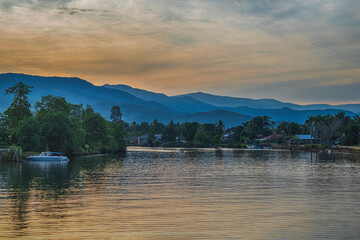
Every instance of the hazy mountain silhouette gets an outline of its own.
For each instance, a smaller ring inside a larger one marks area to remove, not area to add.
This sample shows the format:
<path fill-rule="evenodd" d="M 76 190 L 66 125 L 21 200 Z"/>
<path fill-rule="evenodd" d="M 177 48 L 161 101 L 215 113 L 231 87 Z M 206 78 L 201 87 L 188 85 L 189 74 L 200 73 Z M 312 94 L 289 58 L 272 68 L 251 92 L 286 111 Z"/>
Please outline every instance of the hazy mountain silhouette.
<path fill-rule="evenodd" d="M 60 96 L 64 96 L 69 102 L 86 105 L 90 105 L 105 117 L 109 118 L 111 106 L 119 105 L 123 114 L 124 121 L 131 122 L 133 121 L 140 122 L 144 121 L 151 122 L 155 119 L 166 124 L 172 120 L 176 122 L 195 121 L 203 123 L 215 123 L 222 119 L 227 127 L 238 125 L 256 116 L 268 115 L 275 121 L 293 121 L 302 123 L 306 120 L 308 115 L 333 113 L 351 107 L 354 109 L 360 108 L 359 104 L 335 106 L 325 105 L 308 105 L 309 109 L 305 110 L 307 106 L 303 106 L 290 103 L 285 103 L 271 99 L 263 99 L 257 100 L 242 98 L 225 97 L 201 93 L 194 93 L 176 96 L 167 96 L 167 95 L 134 88 L 126 85 L 112 85 L 96 86 L 84 80 L 77 78 L 53 77 L 45 77 L 20 74 L 9 73 L 5 74 L 0 74 L 0 112 L 5 111 L 12 101 L 12 96 L 4 95 L 6 89 L 11 86 L 20 81 L 28 85 L 33 86 L 32 92 L 29 96 L 30 103 L 34 106 L 35 102 L 40 100 L 42 96 L 50 94 Z M 353 115 L 352 112 L 347 111 L 346 114 Z M 320 108 L 316 110 L 311 110 L 316 107 Z M 332 109 L 322 109 L 328 107 Z"/>
<path fill-rule="evenodd" d="M 186 96 L 174 97 L 170 97 L 164 94 L 160 93 L 156 93 L 140 89 L 135 88 L 125 85 L 121 84 L 117 85 L 113 85 L 105 84 L 103 87 L 120 90 L 128 93 L 141 99 L 148 101 L 155 101 L 163 105 L 181 112 L 187 113 L 191 113 L 202 112 L 211 110 L 220 109 L 213 105 L 202 102 L 195 99 L 191 97 Z"/>
<path fill-rule="evenodd" d="M 273 99 L 256 99 L 242 98 L 223 96 L 219 96 L 200 92 L 196 92 L 198 93 L 193 93 L 178 95 L 178 97 L 183 97 L 187 96 L 202 102 L 216 106 L 221 107 L 248 107 L 258 109 L 274 109 L 289 108 L 295 110 L 318 110 L 335 109 L 339 109 L 360 113 L 360 104 L 348 104 L 340 105 L 318 104 L 300 105 L 292 103 L 287 103 L 283 102 Z"/>

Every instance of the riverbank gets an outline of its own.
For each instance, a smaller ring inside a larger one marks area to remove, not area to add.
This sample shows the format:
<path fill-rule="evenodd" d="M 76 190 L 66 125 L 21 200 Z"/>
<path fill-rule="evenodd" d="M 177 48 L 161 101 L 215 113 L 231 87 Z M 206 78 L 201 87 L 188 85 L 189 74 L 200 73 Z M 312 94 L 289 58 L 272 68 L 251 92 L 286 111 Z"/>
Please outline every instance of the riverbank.
<path fill-rule="evenodd" d="M 314 152 L 327 151 L 338 152 L 353 153 L 360 154 L 360 147 L 358 146 L 337 146 L 331 147 L 327 146 L 311 145 L 280 145 L 276 146 L 273 146 L 270 148 L 275 149 L 284 149 L 292 151 L 310 151 Z"/>
<path fill-rule="evenodd" d="M 128 146 L 126 151 L 142 151 L 165 152 L 184 152 L 192 150 L 203 151 L 214 151 L 219 150 L 223 151 L 242 150 L 264 150 L 262 151 L 271 150 L 297 151 L 317 152 L 326 151 L 338 152 L 351 153 L 360 154 L 360 147 L 356 146 L 352 147 L 353 146 L 342 146 L 332 147 L 313 145 L 280 145 L 274 146 L 268 149 L 258 149 L 236 148 L 190 148 L 182 147 L 184 148 L 174 147 L 154 147 L 132 146 Z"/>

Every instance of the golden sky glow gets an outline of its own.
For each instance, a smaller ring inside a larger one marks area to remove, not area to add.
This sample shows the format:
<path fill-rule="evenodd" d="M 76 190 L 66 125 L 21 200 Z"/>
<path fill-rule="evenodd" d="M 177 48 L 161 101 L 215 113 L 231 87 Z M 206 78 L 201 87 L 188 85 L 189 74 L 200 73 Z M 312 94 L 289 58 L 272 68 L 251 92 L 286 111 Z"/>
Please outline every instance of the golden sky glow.
<path fill-rule="evenodd" d="M 19 72 L 38 75 L 75 76 L 85 79 L 97 85 L 123 83 L 131 86 L 164 93 L 171 95 L 199 91 L 209 92 L 215 94 L 257 98 L 275 98 L 281 100 L 297 102 L 359 102 L 360 79 L 360 2 L 356 0 L 342 1 L 333 0 L 265 1 L 188 0 L 183 1 L 167 0 L 60 0 L 0 0 L 0 72 Z"/>

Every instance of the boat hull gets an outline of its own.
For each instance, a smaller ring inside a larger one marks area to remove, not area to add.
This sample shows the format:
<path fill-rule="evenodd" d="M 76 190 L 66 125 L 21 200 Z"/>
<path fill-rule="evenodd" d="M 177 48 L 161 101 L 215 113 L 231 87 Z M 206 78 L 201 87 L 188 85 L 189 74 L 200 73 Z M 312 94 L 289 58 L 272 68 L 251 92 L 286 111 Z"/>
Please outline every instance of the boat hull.
<path fill-rule="evenodd" d="M 68 161 L 68 157 L 64 156 L 31 156 L 27 158 L 27 160 L 32 161 Z"/>

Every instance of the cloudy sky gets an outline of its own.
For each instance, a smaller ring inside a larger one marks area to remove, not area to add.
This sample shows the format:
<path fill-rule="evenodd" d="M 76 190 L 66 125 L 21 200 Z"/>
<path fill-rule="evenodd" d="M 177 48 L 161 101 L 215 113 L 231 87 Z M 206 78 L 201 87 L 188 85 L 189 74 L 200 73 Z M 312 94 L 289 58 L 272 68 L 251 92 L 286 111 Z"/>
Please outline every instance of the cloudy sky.
<path fill-rule="evenodd" d="M 274 98 L 285 101 L 301 103 L 337 103 L 360 102 L 360 1 L 356 0 L 237 0 L 53 0 L 0 0 L 0 72 L 20 72 L 30 74 L 53 76 L 76 76 L 87 80 L 97 85 L 121 83 L 170 95 L 199 91 L 223 95 L 257 98 Z"/>

